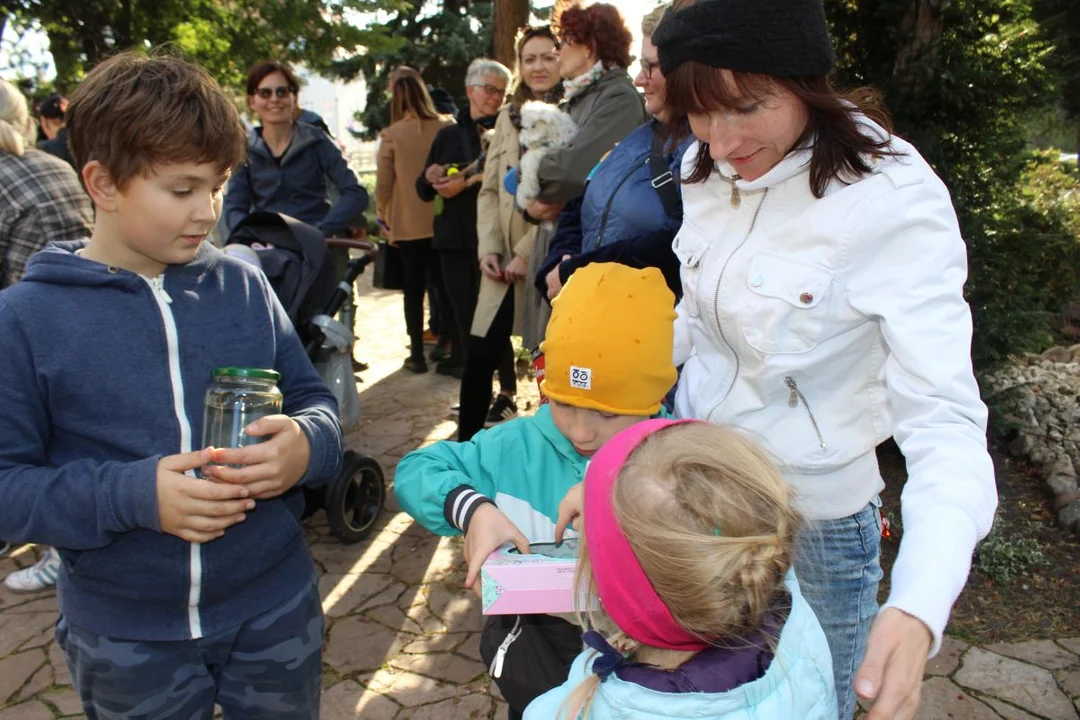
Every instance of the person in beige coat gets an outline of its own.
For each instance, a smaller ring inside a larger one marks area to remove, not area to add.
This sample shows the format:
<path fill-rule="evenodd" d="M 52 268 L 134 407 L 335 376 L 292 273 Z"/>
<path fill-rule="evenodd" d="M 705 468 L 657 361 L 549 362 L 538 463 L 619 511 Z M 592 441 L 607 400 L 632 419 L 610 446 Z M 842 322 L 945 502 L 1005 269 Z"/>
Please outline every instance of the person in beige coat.
<path fill-rule="evenodd" d="M 536 99 L 555 102 L 561 90 L 557 40 L 551 29 L 547 26 L 521 30 L 516 43 L 516 63 L 511 101 L 499 113 L 486 155 L 484 178 L 478 200 L 477 224 L 479 261 L 481 273 L 480 290 L 471 328 L 461 389 L 458 439 L 465 442 L 481 429 L 518 415 L 515 402 L 516 380 L 513 371 L 513 353 L 510 336 L 521 332 L 524 305 L 523 291 L 532 269 L 529 265 L 537 230 L 515 207 L 515 198 L 503 187 L 503 179 L 509 169 L 517 166 L 520 152 L 518 133 L 522 103 Z M 491 404 L 492 375 L 499 370 L 501 391 Z"/>
<path fill-rule="evenodd" d="M 415 188 L 415 178 L 423 172 L 427 153 L 439 129 L 453 122 L 452 118 L 438 114 L 426 88 L 416 75 L 402 73 L 392 84 L 391 125 L 381 132 L 377 159 L 376 210 L 384 234 L 401 252 L 403 276 L 403 298 L 405 321 L 410 340 L 410 356 L 405 360 L 404 368 L 420 374 L 428 370 L 423 351 L 423 302 L 429 263 L 434 261 L 431 243 L 433 235 L 434 213 L 433 205 L 420 199 Z"/>

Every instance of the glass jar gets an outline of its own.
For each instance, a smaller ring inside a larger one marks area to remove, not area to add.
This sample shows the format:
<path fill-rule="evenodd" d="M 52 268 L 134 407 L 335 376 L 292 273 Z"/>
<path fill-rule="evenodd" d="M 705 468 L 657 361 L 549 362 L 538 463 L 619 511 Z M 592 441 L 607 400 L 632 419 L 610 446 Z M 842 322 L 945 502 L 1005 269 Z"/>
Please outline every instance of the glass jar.
<path fill-rule="evenodd" d="M 202 447 L 227 448 L 239 448 L 263 442 L 267 436 L 252 436 L 245 433 L 245 428 L 260 418 L 281 413 L 283 397 L 277 385 L 281 375 L 273 370 L 236 367 L 219 367 L 212 370 L 212 381 L 205 394 L 204 405 Z"/>

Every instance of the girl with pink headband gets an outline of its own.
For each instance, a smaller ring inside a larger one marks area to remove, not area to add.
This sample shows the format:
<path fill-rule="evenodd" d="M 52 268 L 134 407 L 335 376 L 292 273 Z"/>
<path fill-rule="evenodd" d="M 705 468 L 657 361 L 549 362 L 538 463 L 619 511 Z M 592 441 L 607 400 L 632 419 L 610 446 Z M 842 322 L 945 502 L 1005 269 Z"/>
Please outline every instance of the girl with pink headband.
<path fill-rule="evenodd" d="M 525 720 L 607 720 L 611 718 L 789 718 L 835 720 L 838 711 L 829 648 L 820 624 L 799 591 L 791 569 L 800 520 L 791 504 L 791 489 L 755 446 L 730 430 L 700 422 L 656 419 L 636 424 L 610 439 L 591 461 L 583 485 L 583 544 L 577 570 L 578 583 L 599 598 L 604 612 L 589 622 L 598 629 L 584 633 L 588 648 L 573 662 L 567 683 L 537 698 L 525 711 Z M 581 492 L 571 492 L 559 514 L 563 526 Z"/>

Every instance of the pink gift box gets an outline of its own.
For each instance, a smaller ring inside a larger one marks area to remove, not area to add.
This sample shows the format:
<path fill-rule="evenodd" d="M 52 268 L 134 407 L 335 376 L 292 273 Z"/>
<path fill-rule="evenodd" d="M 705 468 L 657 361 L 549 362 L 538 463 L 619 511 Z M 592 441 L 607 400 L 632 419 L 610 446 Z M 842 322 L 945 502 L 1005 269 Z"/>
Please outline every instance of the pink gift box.
<path fill-rule="evenodd" d="M 575 607 L 576 539 L 566 539 L 557 552 L 567 557 L 552 557 L 540 553 L 552 547 L 552 543 L 537 543 L 530 554 L 522 555 L 510 544 L 492 553 L 481 568 L 482 612 L 486 615 L 567 613 L 596 608 Z"/>

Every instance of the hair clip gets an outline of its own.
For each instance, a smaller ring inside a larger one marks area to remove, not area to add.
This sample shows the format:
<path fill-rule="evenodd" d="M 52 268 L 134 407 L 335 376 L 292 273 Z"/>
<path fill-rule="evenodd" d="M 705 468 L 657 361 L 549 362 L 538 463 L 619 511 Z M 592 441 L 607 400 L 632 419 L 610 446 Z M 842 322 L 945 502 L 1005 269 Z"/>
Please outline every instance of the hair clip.
<path fill-rule="evenodd" d="M 721 535 L 721 530 L 718 522 L 717 526 L 712 529 L 712 535 L 715 537 L 720 537 Z"/>

